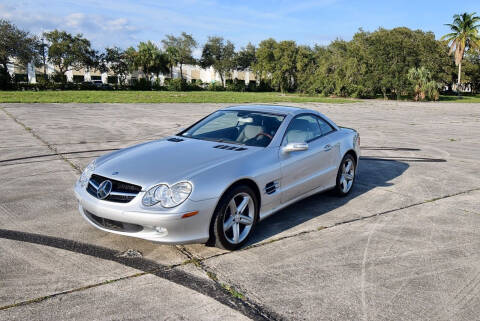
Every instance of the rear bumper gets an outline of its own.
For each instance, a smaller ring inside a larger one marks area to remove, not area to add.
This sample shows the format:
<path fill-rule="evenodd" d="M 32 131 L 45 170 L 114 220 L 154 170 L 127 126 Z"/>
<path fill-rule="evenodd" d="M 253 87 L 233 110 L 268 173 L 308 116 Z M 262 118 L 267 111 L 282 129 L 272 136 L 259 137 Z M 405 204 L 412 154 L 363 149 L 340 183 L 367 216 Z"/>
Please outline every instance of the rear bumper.
<path fill-rule="evenodd" d="M 92 196 L 78 184 L 75 187 L 75 194 L 79 202 L 79 210 L 85 220 L 95 227 L 106 232 L 135 237 L 166 244 L 205 243 L 209 237 L 209 230 L 211 218 L 217 203 L 217 199 L 211 199 L 200 201 L 187 200 L 182 204 L 172 209 L 165 209 L 158 206 L 146 209 L 141 203 L 144 192 L 140 192 L 132 201 L 124 204 L 100 200 Z M 183 214 L 198 211 L 196 215 L 182 219 Z M 104 224 L 105 221 L 110 221 L 114 224 Z"/>

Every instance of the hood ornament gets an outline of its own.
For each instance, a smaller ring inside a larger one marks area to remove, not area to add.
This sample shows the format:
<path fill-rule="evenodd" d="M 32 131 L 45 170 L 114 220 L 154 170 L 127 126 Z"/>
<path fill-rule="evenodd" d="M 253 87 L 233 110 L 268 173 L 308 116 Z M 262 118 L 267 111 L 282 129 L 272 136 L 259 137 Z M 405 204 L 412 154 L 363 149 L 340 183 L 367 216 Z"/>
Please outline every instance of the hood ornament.
<path fill-rule="evenodd" d="M 100 184 L 98 189 L 97 192 L 97 198 L 101 199 L 102 200 L 108 197 L 112 189 L 112 182 L 109 180 L 105 180 Z"/>

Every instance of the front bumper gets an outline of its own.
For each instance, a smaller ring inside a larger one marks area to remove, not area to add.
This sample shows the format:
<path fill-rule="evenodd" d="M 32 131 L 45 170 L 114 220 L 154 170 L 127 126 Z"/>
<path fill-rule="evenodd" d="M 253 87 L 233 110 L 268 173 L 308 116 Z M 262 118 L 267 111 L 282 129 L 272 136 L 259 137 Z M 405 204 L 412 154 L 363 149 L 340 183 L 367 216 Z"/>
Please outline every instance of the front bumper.
<path fill-rule="evenodd" d="M 150 208 L 144 207 L 141 201 L 145 192 L 140 192 L 134 199 L 127 203 L 117 203 L 98 199 L 89 194 L 78 182 L 75 186 L 75 194 L 79 202 L 79 210 L 85 220 L 100 230 L 117 234 L 135 237 L 166 244 L 205 243 L 209 237 L 209 230 L 211 218 L 214 212 L 218 199 L 211 199 L 200 201 L 187 200 L 176 208 L 167 209 L 157 205 Z M 196 215 L 182 219 L 183 214 L 198 211 Z M 115 224 L 102 224 L 106 221 L 114 223 Z"/>

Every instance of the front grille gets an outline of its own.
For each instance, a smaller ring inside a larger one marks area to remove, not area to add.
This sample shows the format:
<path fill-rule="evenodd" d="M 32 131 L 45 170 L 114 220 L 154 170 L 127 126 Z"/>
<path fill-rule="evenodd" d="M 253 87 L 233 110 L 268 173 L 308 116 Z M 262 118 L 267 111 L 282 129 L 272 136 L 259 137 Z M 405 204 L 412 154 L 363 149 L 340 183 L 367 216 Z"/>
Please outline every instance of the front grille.
<path fill-rule="evenodd" d="M 100 226 L 107 229 L 115 231 L 128 232 L 138 232 L 144 229 L 141 225 L 140 225 L 122 222 L 114 220 L 108 219 L 94 215 L 94 214 L 88 211 L 84 211 L 90 219 L 95 223 Z"/>
<path fill-rule="evenodd" d="M 90 179 L 87 188 L 87 192 L 93 196 L 97 198 L 97 192 L 98 188 L 103 181 L 108 180 L 112 181 L 112 189 L 110 193 L 104 200 L 113 202 L 122 203 L 127 203 L 131 201 L 141 190 L 141 186 L 136 185 L 104 177 L 99 175 L 93 174 Z"/>

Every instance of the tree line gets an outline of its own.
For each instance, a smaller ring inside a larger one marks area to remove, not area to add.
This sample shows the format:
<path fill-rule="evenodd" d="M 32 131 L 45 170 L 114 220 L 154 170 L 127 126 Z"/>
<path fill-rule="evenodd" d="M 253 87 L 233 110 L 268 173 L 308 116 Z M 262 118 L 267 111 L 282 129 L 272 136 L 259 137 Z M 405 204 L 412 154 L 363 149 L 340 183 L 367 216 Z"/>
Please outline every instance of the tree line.
<path fill-rule="evenodd" d="M 235 70 L 248 70 L 254 73 L 257 79 L 256 90 L 266 90 L 347 97 L 379 97 L 390 98 L 411 97 L 416 100 L 437 100 L 440 90 L 461 90 L 466 84 L 475 92 L 480 91 L 480 38 L 478 32 L 480 18 L 474 13 L 453 16 L 453 22 L 448 25 L 452 32 L 437 41 L 433 33 L 401 27 L 389 29 L 380 28 L 371 32 L 360 29 L 350 41 L 338 39 L 325 46 L 304 46 L 290 40 L 280 41 L 271 38 L 262 41 L 256 46 L 251 43 L 237 50 L 233 43 L 220 37 L 210 37 L 202 47 L 200 59 L 193 58 L 193 51 L 200 46 L 193 36 L 184 32 L 179 35 L 167 35 L 159 47 L 151 41 L 141 42 L 135 47 L 124 49 L 116 47 L 106 48 L 101 52 L 92 48 L 90 41 L 80 34 L 73 35 L 65 31 L 53 30 L 38 37 L 18 28 L 7 20 L 0 20 L 0 87 L 7 88 L 12 82 L 6 66 L 10 63 L 25 65 L 29 62 L 44 66 L 45 76 L 47 63 L 54 64 L 58 81 L 66 81 L 65 72 L 71 69 L 97 70 L 101 72 L 112 72 L 117 76 L 121 86 L 125 86 L 128 75 L 135 71 L 143 71 L 146 83 L 152 83 L 154 76 L 166 75 L 173 79 L 173 70 L 177 65 L 180 70 L 180 84 L 187 83 L 183 78 L 183 67 L 187 64 L 195 64 L 204 68 L 211 67 L 217 72 L 221 80 L 220 88 L 224 88 Z M 231 90 L 249 90 L 248 86 L 241 85 L 227 87 Z M 189 87 L 179 86 L 180 90 Z"/>

